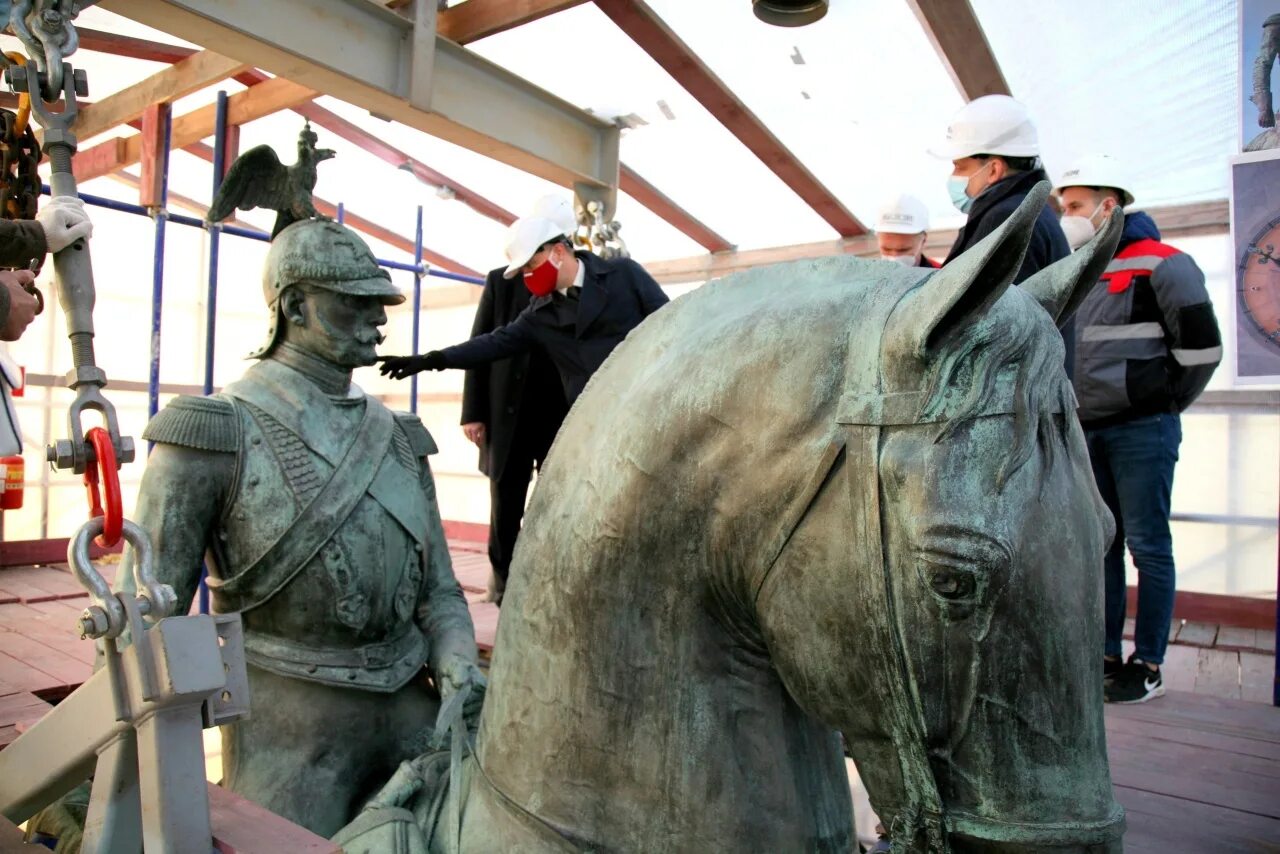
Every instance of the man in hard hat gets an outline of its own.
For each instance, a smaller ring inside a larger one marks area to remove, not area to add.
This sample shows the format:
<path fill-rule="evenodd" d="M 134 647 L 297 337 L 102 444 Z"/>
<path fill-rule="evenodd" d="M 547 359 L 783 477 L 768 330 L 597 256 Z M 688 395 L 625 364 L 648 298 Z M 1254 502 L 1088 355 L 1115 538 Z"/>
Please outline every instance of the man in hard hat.
<path fill-rule="evenodd" d="M 949 263 L 993 231 L 1011 216 L 1037 183 L 1049 179 L 1039 163 L 1040 148 L 1036 129 L 1025 106 L 1007 95 L 990 95 L 975 99 L 963 107 L 952 119 L 943 143 L 929 151 L 933 155 L 952 162 L 954 171 L 947 185 L 953 202 L 968 218 L 943 264 Z M 1014 278 L 1015 283 L 1022 282 L 1041 269 L 1069 255 L 1069 248 L 1053 211 L 1047 205 L 1037 218 L 1023 264 Z"/>
<path fill-rule="evenodd" d="M 880 208 L 874 228 L 881 259 L 902 265 L 937 269 L 942 266 L 923 254 L 929 222 L 927 209 L 919 199 L 911 195 L 901 194 Z"/>
<path fill-rule="evenodd" d="M 1076 311 L 1074 387 L 1098 489 L 1116 521 L 1116 536 L 1105 558 L 1105 698 L 1116 703 L 1140 703 L 1165 694 L 1161 671 L 1174 604 L 1176 576 L 1169 523 L 1171 488 L 1181 437 L 1180 415 L 1205 388 L 1222 356 L 1221 337 L 1203 274 L 1191 257 L 1162 242 L 1156 224 L 1143 212 L 1126 213 L 1122 239 L 1113 261 Z M 1095 155 L 1082 158 L 1063 173 L 1055 186 L 1065 212 L 1061 223 L 1073 248 L 1085 244 L 1106 217 L 1134 202 L 1128 177 L 1111 157 Z M 1139 573 L 1134 653 L 1126 663 L 1122 659 L 1122 640 L 1127 606 L 1124 553 L 1126 543 Z"/>
<path fill-rule="evenodd" d="M 444 698 L 465 685 L 481 686 L 472 620 L 451 566 L 428 460 L 436 445 L 416 415 L 392 412 L 351 382 L 353 368 L 374 364 L 386 307 L 405 301 L 359 236 L 333 221 L 313 219 L 292 223 L 271 241 L 262 284 L 271 317 L 268 335 L 247 372 L 216 396 L 175 398 L 149 423 L 143 437 L 155 443 L 141 483 L 136 518 L 156 542 L 156 575 L 178 593 L 178 614 L 189 610 L 206 554 L 209 559 L 209 587 L 217 613 L 240 612 L 253 714 L 223 729 L 224 783 L 227 788 L 326 838 L 345 826 L 402 762 L 420 754 Z M 131 550 L 118 578 L 131 587 Z"/>
<path fill-rule="evenodd" d="M 528 217 L 515 221 L 507 232 L 506 253 L 509 263 L 503 274 L 510 279 L 520 276 L 533 297 L 528 307 L 511 323 L 458 345 L 420 355 L 383 358 L 381 373 L 400 379 L 424 370 L 479 367 L 541 346 L 556 366 L 570 407 L 592 376 L 616 346 L 649 315 L 666 304 L 668 298 L 650 275 L 630 258 L 605 259 L 585 250 L 574 251 L 562 225 L 541 217 Z"/>
<path fill-rule="evenodd" d="M 556 367 L 541 347 L 535 347 L 524 353 L 466 370 L 463 392 L 461 425 L 465 436 L 480 449 L 480 470 L 489 478 L 491 503 L 488 549 L 491 571 L 488 600 L 501 603 L 534 469 L 540 469 L 568 408 Z M 483 336 L 515 320 L 529 304 L 532 295 L 522 282 L 504 277 L 505 265 L 488 272 L 472 328 L 472 338 Z M 571 199 L 564 195 L 550 195 L 536 201 L 532 214 L 552 221 L 566 234 L 572 234 L 577 228 Z"/>

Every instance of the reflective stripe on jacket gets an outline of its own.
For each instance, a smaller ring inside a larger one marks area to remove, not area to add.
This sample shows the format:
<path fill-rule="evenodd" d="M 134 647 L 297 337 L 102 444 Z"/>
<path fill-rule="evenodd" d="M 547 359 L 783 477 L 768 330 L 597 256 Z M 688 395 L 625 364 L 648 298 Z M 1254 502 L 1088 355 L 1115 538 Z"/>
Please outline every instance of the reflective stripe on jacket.
<path fill-rule="evenodd" d="M 1079 403 L 1079 418 L 1086 427 L 1101 427 L 1152 414 L 1181 412 L 1200 394 L 1222 357 L 1221 336 L 1200 269 L 1189 255 L 1151 238 L 1131 241 L 1118 252 L 1075 315 L 1076 348 L 1073 382 Z"/>

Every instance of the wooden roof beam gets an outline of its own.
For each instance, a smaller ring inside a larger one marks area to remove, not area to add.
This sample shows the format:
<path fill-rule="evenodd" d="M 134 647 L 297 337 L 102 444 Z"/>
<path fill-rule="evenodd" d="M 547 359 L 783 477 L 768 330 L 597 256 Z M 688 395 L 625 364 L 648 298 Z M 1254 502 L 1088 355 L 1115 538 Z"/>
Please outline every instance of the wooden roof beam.
<path fill-rule="evenodd" d="M 595 0 L 597 6 L 789 187 L 843 237 L 851 237 L 867 233 L 867 229 L 844 206 L 728 87 L 661 19 L 648 5 L 640 0 Z"/>
<path fill-rule="evenodd" d="M 674 284 L 706 280 L 757 267 L 784 262 L 849 254 L 871 256 L 879 251 L 874 237 L 867 235 L 855 238 L 704 255 L 644 263 L 645 269 L 661 284 Z M 1227 233 L 1229 225 L 1228 203 L 1224 200 L 1209 201 L 1144 208 L 1145 212 L 1155 219 L 1164 238 L 1175 238 Z M 944 257 L 958 235 L 956 230 L 930 230 L 924 250 L 930 257 Z"/>
<path fill-rule="evenodd" d="M 661 217 L 710 252 L 730 251 L 734 245 L 694 217 L 625 164 L 620 165 L 619 189 Z"/>
<path fill-rule="evenodd" d="M 360 216 L 344 208 L 343 221 L 346 226 L 390 245 L 412 256 L 415 250 L 413 241 L 389 229 Z M 423 259 L 433 266 L 453 272 L 480 277 L 484 274 L 427 247 L 423 247 Z M 214 159 L 214 149 L 200 141 L 183 147 L 183 150 L 211 164 Z M 313 197 L 313 203 L 320 214 L 336 218 L 337 205 L 318 197 Z"/>
<path fill-rule="evenodd" d="M 245 64 L 209 51 L 200 51 L 185 58 L 134 85 L 80 108 L 74 126 L 77 137 L 84 140 L 136 119 L 152 104 L 175 101 L 243 71 L 250 67 Z M 43 138 L 43 131 L 38 131 L 37 138 Z"/>
<path fill-rule="evenodd" d="M 462 45 L 477 40 L 526 24 L 544 17 L 582 4 L 587 0 L 468 0 L 462 3 L 440 11 L 437 16 L 437 33 Z"/>
<path fill-rule="evenodd" d="M 244 124 L 257 118 L 308 102 L 317 96 L 318 92 L 282 78 L 275 78 L 228 97 L 227 124 Z M 124 138 L 122 156 L 116 158 L 114 163 L 96 150 L 105 146 L 111 151 L 118 151 L 119 140 L 109 140 L 75 155 L 72 162 L 79 180 L 89 180 L 139 162 L 142 157 L 142 138 L 140 134 Z M 178 149 L 212 135 L 215 130 L 216 105 L 211 104 L 173 119 L 170 134 L 171 149 Z"/>
<path fill-rule="evenodd" d="M 427 183 L 452 188 L 456 199 L 484 216 L 506 225 L 516 218 L 513 213 L 314 102 L 292 108 L 300 115 Z M 440 13 L 437 22 L 441 34 L 463 43 L 581 4 L 584 0 L 469 0 Z M 710 251 L 722 251 L 733 246 L 622 163 L 620 170 L 620 188 L 667 222 Z M 146 60 L 176 62 L 197 53 L 194 49 L 80 28 L 81 47 Z M 254 69 L 246 69 L 233 76 L 245 86 L 254 86 L 274 78 Z M 464 15 L 462 11 L 474 4 L 474 8 Z"/>
<path fill-rule="evenodd" d="M 1011 95 L 1011 91 L 969 0 L 906 0 L 963 98 L 967 101 L 986 95 L 995 94 Z"/>

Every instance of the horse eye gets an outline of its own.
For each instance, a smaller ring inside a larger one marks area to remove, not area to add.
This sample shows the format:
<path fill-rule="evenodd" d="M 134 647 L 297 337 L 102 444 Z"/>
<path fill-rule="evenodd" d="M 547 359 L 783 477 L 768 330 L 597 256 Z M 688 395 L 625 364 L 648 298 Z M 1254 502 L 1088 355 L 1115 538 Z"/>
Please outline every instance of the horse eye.
<path fill-rule="evenodd" d="M 944 598 L 952 600 L 964 599 L 972 596 L 975 588 L 973 576 L 965 571 L 949 570 L 938 570 L 931 574 L 930 583 L 933 591 Z"/>

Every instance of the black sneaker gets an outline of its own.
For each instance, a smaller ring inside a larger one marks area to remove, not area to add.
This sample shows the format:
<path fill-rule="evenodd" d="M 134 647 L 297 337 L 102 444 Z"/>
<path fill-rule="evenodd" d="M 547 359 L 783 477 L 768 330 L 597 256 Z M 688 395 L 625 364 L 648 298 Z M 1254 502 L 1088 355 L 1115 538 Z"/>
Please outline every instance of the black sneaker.
<path fill-rule="evenodd" d="M 1124 668 L 1124 662 L 1123 658 L 1118 656 L 1113 658 L 1108 656 L 1104 656 L 1104 665 L 1103 670 L 1104 684 L 1109 682 L 1117 676 Z"/>
<path fill-rule="evenodd" d="M 1165 695 L 1165 689 L 1159 668 L 1151 670 L 1144 661 L 1135 657 L 1131 657 L 1120 673 L 1104 685 L 1104 696 L 1106 701 L 1121 704 L 1134 704 L 1141 703 Z"/>

